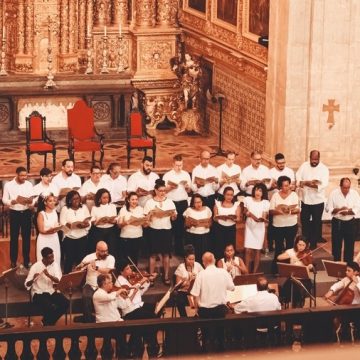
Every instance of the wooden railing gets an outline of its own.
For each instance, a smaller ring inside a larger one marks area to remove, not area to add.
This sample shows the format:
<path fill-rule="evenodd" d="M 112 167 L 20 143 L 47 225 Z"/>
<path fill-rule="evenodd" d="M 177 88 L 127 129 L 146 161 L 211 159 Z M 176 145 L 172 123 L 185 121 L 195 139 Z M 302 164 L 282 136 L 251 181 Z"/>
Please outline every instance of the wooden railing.
<path fill-rule="evenodd" d="M 187 353 L 193 353 L 198 351 L 197 333 L 199 328 L 217 328 L 223 325 L 227 333 L 233 329 L 244 335 L 245 342 L 240 345 L 247 345 L 252 344 L 253 337 L 258 327 L 272 327 L 280 323 L 284 323 L 287 331 L 291 333 L 293 324 L 301 324 L 304 342 L 309 343 L 331 341 L 333 333 L 332 326 L 334 317 L 338 317 L 350 319 L 358 319 L 360 315 L 360 305 L 349 306 L 327 307 L 308 309 L 296 309 L 258 313 L 250 313 L 238 315 L 230 315 L 223 319 L 173 318 L 146 320 L 137 320 L 112 323 L 90 324 L 75 324 L 67 326 L 52 326 L 32 328 L 14 328 L 0 331 L 0 342 L 7 342 L 7 350 L 4 359 L 10 360 L 19 358 L 25 360 L 36 359 L 40 360 L 52 358 L 58 360 L 66 359 L 67 355 L 71 359 L 78 359 L 82 357 L 86 359 L 116 359 L 121 352 L 123 343 L 121 340 L 125 334 L 135 331 L 151 330 L 164 332 L 164 349 L 165 355 L 181 355 Z M 38 340 L 38 350 L 34 351 L 33 340 Z M 236 342 L 231 344 L 231 348 L 234 349 L 241 344 Z M 53 346 L 49 346 L 50 338 Z M 18 342 L 22 342 L 22 347 Z M 98 338 L 103 340 L 94 340 Z"/>

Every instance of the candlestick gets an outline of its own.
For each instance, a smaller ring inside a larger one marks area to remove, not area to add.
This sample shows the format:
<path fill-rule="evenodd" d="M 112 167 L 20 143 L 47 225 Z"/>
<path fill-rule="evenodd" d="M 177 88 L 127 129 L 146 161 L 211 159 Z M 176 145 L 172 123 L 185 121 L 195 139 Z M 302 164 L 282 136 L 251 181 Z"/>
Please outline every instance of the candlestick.
<path fill-rule="evenodd" d="M 2 37 L 5 38 L 6 38 L 6 28 L 7 27 L 3 26 L 2 33 Z"/>
<path fill-rule="evenodd" d="M 107 28 L 108 27 L 104 26 L 104 35 L 106 38 L 107 34 Z"/>
<path fill-rule="evenodd" d="M 106 26 L 105 29 L 103 39 L 103 43 L 102 60 L 102 65 L 101 72 L 102 74 L 107 73 L 109 73 L 107 61 L 108 61 L 107 56 L 108 58 L 108 48 L 107 41 L 108 37 L 106 35 Z"/>
<path fill-rule="evenodd" d="M 122 34 L 122 25 L 120 21 L 119 28 L 119 35 L 121 38 Z"/>
<path fill-rule="evenodd" d="M 92 46 L 91 37 L 90 33 L 89 33 L 86 39 L 87 41 L 87 67 L 85 73 L 86 74 L 91 74 L 93 73 L 92 60 Z"/>
<path fill-rule="evenodd" d="M 8 75 L 7 71 L 6 70 L 6 37 L 3 35 L 2 41 L 1 54 L 0 72 L 0 76 L 4 76 Z M 4 32 L 3 33 L 4 35 Z"/>

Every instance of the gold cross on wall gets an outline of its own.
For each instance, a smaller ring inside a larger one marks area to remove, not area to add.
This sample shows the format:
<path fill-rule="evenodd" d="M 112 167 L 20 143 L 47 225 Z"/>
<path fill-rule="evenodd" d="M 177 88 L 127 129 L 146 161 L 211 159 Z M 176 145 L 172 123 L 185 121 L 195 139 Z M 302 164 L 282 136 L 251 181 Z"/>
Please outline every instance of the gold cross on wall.
<path fill-rule="evenodd" d="M 334 115 L 334 111 L 340 112 L 340 106 L 339 104 L 335 105 L 335 99 L 328 99 L 328 104 L 323 104 L 322 112 L 328 112 L 328 117 L 327 122 L 329 126 L 329 128 L 332 128 L 334 126 L 335 122 Z"/>

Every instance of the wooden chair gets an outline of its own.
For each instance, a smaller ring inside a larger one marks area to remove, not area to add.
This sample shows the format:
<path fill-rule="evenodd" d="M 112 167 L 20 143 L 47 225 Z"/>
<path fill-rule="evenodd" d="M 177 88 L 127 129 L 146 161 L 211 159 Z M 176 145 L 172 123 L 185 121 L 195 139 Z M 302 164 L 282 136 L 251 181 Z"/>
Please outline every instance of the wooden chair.
<path fill-rule="evenodd" d="M 55 141 L 49 138 L 46 132 L 46 117 L 41 115 L 38 111 L 33 111 L 26 119 L 26 145 L 27 167 L 27 171 L 30 171 L 30 155 L 36 153 L 40 155 L 44 155 L 44 167 L 46 167 L 47 157 L 47 153 L 52 153 L 53 159 L 53 169 L 55 172 L 56 164 L 56 148 Z"/>
<path fill-rule="evenodd" d="M 69 141 L 68 152 L 69 156 L 74 162 L 74 152 L 92 152 L 92 164 L 94 165 L 96 161 L 95 158 L 95 152 L 99 150 L 100 154 L 99 163 L 101 168 L 104 155 L 104 146 L 103 142 L 104 138 L 104 134 L 99 133 L 94 126 L 94 113 L 92 108 L 88 107 L 84 100 L 78 100 L 72 109 L 67 109 L 68 121 Z"/>
<path fill-rule="evenodd" d="M 134 110 L 130 112 L 128 119 L 127 126 L 127 166 L 129 169 L 130 163 L 130 156 L 131 150 L 135 149 L 144 151 L 145 155 L 147 155 L 147 150 L 150 149 L 152 150 L 153 158 L 153 163 L 155 167 L 156 147 L 156 138 L 147 133 L 145 122 L 143 114 L 139 111 Z"/>

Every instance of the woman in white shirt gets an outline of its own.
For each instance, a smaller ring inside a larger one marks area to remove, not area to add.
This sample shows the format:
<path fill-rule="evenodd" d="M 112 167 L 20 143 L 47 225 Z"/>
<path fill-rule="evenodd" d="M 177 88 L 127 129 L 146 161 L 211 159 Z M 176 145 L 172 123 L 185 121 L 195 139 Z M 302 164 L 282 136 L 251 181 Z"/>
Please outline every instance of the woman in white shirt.
<path fill-rule="evenodd" d="M 186 240 L 187 244 L 193 245 L 195 252 L 195 259 L 199 262 L 201 262 L 203 253 L 209 250 L 209 234 L 212 221 L 212 213 L 210 209 L 206 206 L 204 206 L 202 196 L 198 194 L 194 194 L 191 198 L 190 205 L 183 214 L 185 220 L 186 236 Z"/>
<path fill-rule="evenodd" d="M 263 247 L 265 236 L 265 222 L 266 224 L 269 208 L 269 202 L 267 199 L 267 187 L 262 183 L 258 183 L 252 188 L 252 197 L 246 197 L 244 203 L 244 213 L 246 217 L 245 230 L 245 240 L 244 244 L 245 250 L 245 264 L 249 272 L 257 273 L 260 261 L 260 252 Z M 251 272 L 250 268 L 250 264 L 253 260 L 253 268 Z"/>
<path fill-rule="evenodd" d="M 170 254 L 172 250 L 172 241 L 171 220 L 175 220 L 177 215 L 175 205 L 172 200 L 171 200 L 166 197 L 166 191 L 165 182 L 158 178 L 155 183 L 155 196 L 147 201 L 144 208 L 144 214 L 150 216 L 148 237 L 150 258 L 149 265 L 149 271 L 152 275 L 155 270 L 156 260 L 156 256 L 160 254 L 162 255 L 164 274 L 163 280 L 165 285 L 170 285 L 171 282 L 169 277 L 170 263 Z M 169 213 L 161 213 L 165 211 Z"/>
<path fill-rule="evenodd" d="M 236 222 L 240 222 L 240 210 L 239 203 L 233 201 L 234 195 L 234 191 L 232 187 L 229 186 L 224 189 L 223 196 L 223 200 L 215 202 L 214 210 L 213 214 L 214 224 L 213 231 L 214 229 L 214 254 L 216 259 L 220 259 L 224 252 L 224 250 L 227 244 L 231 244 L 236 248 Z"/>
<path fill-rule="evenodd" d="M 49 247 L 53 250 L 55 262 L 60 266 L 61 259 L 61 255 L 60 244 L 58 234 L 59 228 L 59 221 L 57 213 L 55 208 L 56 206 L 56 197 L 51 193 L 44 196 L 40 194 L 38 201 L 37 218 L 36 216 L 38 234 L 36 244 L 36 249 L 37 261 L 42 260 L 41 250 L 45 247 Z"/>
<path fill-rule="evenodd" d="M 136 265 L 138 264 L 139 253 L 141 248 L 142 241 L 143 235 L 143 229 L 142 225 L 131 225 L 131 218 L 134 220 L 144 218 L 144 208 L 138 205 L 138 195 L 134 192 L 130 192 L 127 196 L 125 200 L 125 206 L 123 206 L 119 212 L 118 219 L 118 224 L 121 229 L 120 235 L 121 241 L 121 245 L 123 252 L 123 258 L 129 256 Z"/>
<path fill-rule="evenodd" d="M 195 248 L 191 245 L 186 245 L 184 248 L 184 262 L 179 265 L 176 270 L 174 274 L 176 277 L 176 284 L 182 283 L 181 287 L 178 290 L 174 295 L 174 298 L 180 317 L 187 317 L 186 306 L 189 302 L 188 300 L 189 294 L 195 280 L 196 276 L 203 268 L 199 263 L 195 261 Z"/>
<path fill-rule="evenodd" d="M 104 188 L 100 188 L 96 193 L 94 199 L 94 205 L 91 209 L 92 222 L 91 237 L 91 243 L 94 250 L 98 241 L 103 240 L 107 243 L 110 254 L 114 256 L 116 259 L 119 258 L 120 254 L 118 254 L 119 248 L 116 243 L 117 242 L 116 233 L 117 228 L 114 226 L 117 222 L 117 213 L 115 204 L 111 203 L 111 196 L 109 191 Z"/>
<path fill-rule="evenodd" d="M 88 233 L 91 226 L 90 219 L 91 219 L 89 211 L 86 205 L 82 205 L 80 195 L 78 191 L 72 190 L 66 196 L 65 201 L 65 205 L 62 209 L 60 215 L 60 224 L 66 226 L 69 230 L 66 232 L 64 240 L 64 246 L 63 248 L 65 257 L 64 266 L 64 273 L 68 273 L 71 271 L 74 264 L 79 264 L 89 250 L 88 237 Z"/>
<path fill-rule="evenodd" d="M 248 274 L 248 270 L 245 265 L 243 261 L 239 256 L 235 256 L 235 250 L 233 244 L 229 244 L 225 247 L 224 256 L 224 257 L 217 262 L 217 267 L 226 269 L 232 277 L 233 279 L 238 276 Z"/>
<path fill-rule="evenodd" d="M 298 215 L 300 211 L 298 195 L 293 191 L 291 189 L 291 179 L 286 176 L 280 176 L 277 181 L 277 186 L 279 191 L 274 193 L 270 201 L 270 215 L 273 215 L 273 234 L 275 242 L 275 246 L 274 259 L 272 269 L 273 273 L 277 273 L 277 268 L 276 264 L 277 258 L 285 249 L 291 249 L 294 245 L 294 241 L 297 231 L 297 225 Z"/>

